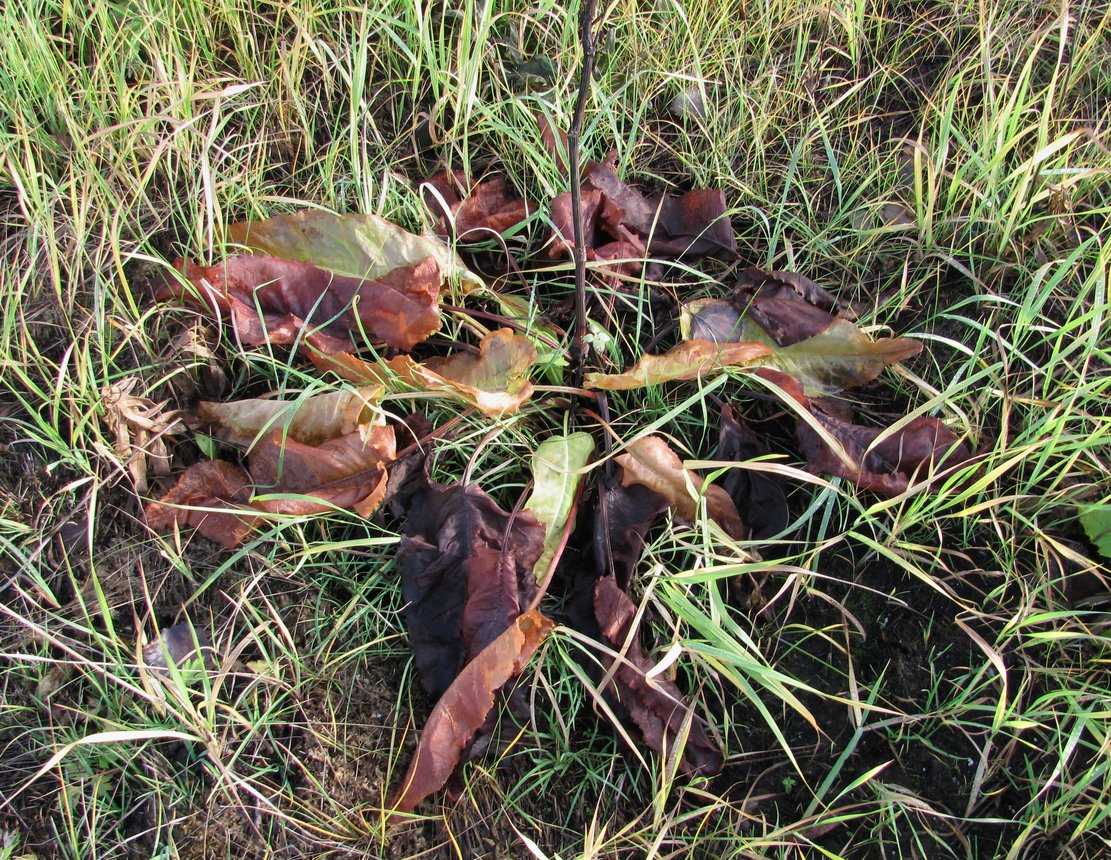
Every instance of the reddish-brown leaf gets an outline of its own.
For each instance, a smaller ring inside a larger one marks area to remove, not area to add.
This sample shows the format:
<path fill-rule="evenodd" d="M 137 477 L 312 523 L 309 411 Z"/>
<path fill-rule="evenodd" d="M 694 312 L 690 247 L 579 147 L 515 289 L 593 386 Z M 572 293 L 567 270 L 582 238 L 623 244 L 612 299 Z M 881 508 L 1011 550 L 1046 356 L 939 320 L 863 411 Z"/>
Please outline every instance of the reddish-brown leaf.
<path fill-rule="evenodd" d="M 409 813 L 423 800 L 443 787 L 459 762 L 463 751 L 486 721 L 494 705 L 496 693 L 518 675 L 554 627 L 551 620 L 535 610 L 521 615 L 466 666 L 441 697 L 425 725 L 414 757 L 398 790 L 388 804 L 397 813 Z"/>
<path fill-rule="evenodd" d="M 232 256 L 212 267 L 184 264 L 185 277 L 194 285 L 196 293 L 176 281 L 167 281 L 155 294 L 160 301 L 174 297 L 203 303 L 218 315 L 225 315 L 242 343 L 255 346 L 268 342 L 286 345 L 304 340 L 326 354 L 348 350 L 365 336 L 406 351 L 440 328 L 439 297 L 441 278 L 439 266 L 432 257 L 414 265 L 399 268 L 372 280 L 335 274 L 308 263 L 271 256 Z"/>
<path fill-rule="evenodd" d="M 468 182 L 462 170 L 437 174 L 426 182 L 435 193 L 425 195 L 426 204 L 439 218 L 439 232 L 443 235 L 454 235 L 463 241 L 479 242 L 489 240 L 493 234 L 502 234 L 517 226 L 531 214 L 533 207 L 524 199 L 511 196 L 503 178 L 498 176 L 473 184 Z"/>
<path fill-rule="evenodd" d="M 619 652 L 629 642 L 623 658 L 613 670 L 614 698 L 631 717 L 648 747 L 661 756 L 673 755 L 678 744 L 685 740 L 679 763 L 679 771 L 686 775 L 711 775 L 721 771 L 724 757 L 717 745 L 710 739 L 703 721 L 690 713 L 691 707 L 673 682 L 661 677 L 648 678 L 647 673 L 652 665 L 644 653 L 637 634 L 632 627 L 637 614 L 637 607 L 611 576 L 602 576 L 594 588 L 594 612 L 603 637 L 611 648 Z M 609 655 L 602 655 L 603 665 L 608 671 L 615 661 Z M 689 727 L 684 738 L 684 724 L 689 718 Z"/>
<path fill-rule="evenodd" d="M 843 477 L 863 488 L 891 497 L 904 493 L 914 480 L 919 480 L 942 468 L 958 466 L 972 459 L 972 449 L 936 417 L 921 416 L 912 420 L 876 444 L 876 440 L 889 429 L 864 426 L 831 414 L 804 394 L 801 383 L 795 377 L 770 369 L 760 369 L 756 373 L 771 381 L 787 396 L 809 412 L 818 425 L 840 445 L 841 452 L 834 450 L 809 422 L 799 418 L 795 430 L 810 471 Z"/>
<path fill-rule="evenodd" d="M 423 687 L 433 696 L 441 695 L 465 664 L 510 625 L 536 593 L 533 569 L 543 549 L 545 528 L 530 512 L 506 513 L 477 486 L 457 484 L 449 486 L 427 483 L 406 499 L 404 533 L 398 553 L 406 615 L 415 660 Z"/>
<path fill-rule="evenodd" d="M 648 255 L 677 258 L 709 255 L 725 259 L 736 257 L 736 239 L 727 214 L 724 193 L 719 190 L 693 190 L 679 197 L 664 195 L 648 198 L 619 179 L 612 161 L 592 162 L 585 167 L 582 186 L 583 222 L 587 248 L 594 251 L 610 242 L 599 238 L 598 232 L 619 243 L 621 256 L 639 247 Z M 555 256 L 570 253 L 573 233 L 569 193 L 556 198 L 552 205 L 553 241 L 552 252 Z M 612 250 L 599 259 L 613 259 L 617 251 Z"/>
<path fill-rule="evenodd" d="M 826 329 L 844 306 L 831 294 L 815 282 L 798 273 L 777 271 L 767 272 L 754 267 L 741 272 L 731 300 L 738 312 L 753 319 L 782 347 L 813 337 Z"/>
<path fill-rule="evenodd" d="M 254 510 L 246 506 L 252 495 L 249 477 L 243 469 L 225 461 L 208 461 L 194 464 L 183 472 L 174 486 L 158 501 L 146 505 L 147 524 L 156 531 L 169 531 L 176 525 L 197 528 L 201 535 L 228 548 L 236 546 L 243 541 L 253 528 L 258 516 Z"/>
<path fill-rule="evenodd" d="M 683 467 L 679 456 L 659 436 L 645 436 L 628 445 L 626 453 L 614 458 L 622 468 L 622 485 L 640 484 L 661 495 L 679 517 L 692 522 L 697 518 L 697 496 L 704 496 L 707 514 L 729 535 L 738 539 L 745 538 L 745 530 L 736 507 L 726 491 Z"/>
<path fill-rule="evenodd" d="M 274 430 L 263 437 L 250 452 L 249 469 L 258 494 L 286 494 L 293 498 L 266 498 L 255 503 L 258 508 L 269 512 L 302 515 L 325 512 L 336 507 L 353 510 L 365 517 L 369 516 L 381 501 L 387 486 L 386 466 L 396 456 L 393 426 L 379 424 L 366 427 L 317 445 L 308 445 L 283 435 L 282 430 Z"/>

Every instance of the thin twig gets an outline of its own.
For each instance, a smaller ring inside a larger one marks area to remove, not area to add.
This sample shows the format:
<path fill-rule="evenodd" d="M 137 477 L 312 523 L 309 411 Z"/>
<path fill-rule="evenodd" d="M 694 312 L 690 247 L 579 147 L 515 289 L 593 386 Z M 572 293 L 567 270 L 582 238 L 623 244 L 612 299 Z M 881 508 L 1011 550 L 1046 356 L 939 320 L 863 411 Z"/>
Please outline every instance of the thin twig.
<path fill-rule="evenodd" d="M 583 126 L 586 103 L 588 99 L 594 64 L 593 19 L 596 0 L 584 0 L 580 12 L 580 33 L 583 55 L 583 61 L 580 73 L 579 91 L 574 115 L 568 134 L 568 172 L 570 181 L 574 238 L 573 256 L 575 268 L 575 331 L 571 349 L 572 387 L 581 388 L 584 375 L 587 327 L 586 294 L 586 253 L 581 194 L 581 177 L 579 144 Z"/>

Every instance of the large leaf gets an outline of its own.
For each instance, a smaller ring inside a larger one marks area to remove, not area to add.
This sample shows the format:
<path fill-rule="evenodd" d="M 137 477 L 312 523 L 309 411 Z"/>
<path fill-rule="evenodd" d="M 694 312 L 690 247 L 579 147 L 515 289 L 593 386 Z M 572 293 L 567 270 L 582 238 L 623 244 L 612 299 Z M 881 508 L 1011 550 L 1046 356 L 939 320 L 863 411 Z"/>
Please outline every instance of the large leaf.
<path fill-rule="evenodd" d="M 706 512 L 729 535 L 738 539 L 745 538 L 745 530 L 736 507 L 726 491 L 683 467 L 679 456 L 659 436 L 645 436 L 631 443 L 624 454 L 615 457 L 615 462 L 622 466 L 622 485 L 639 484 L 657 493 L 664 498 L 675 513 L 691 523 L 697 519 L 699 497 L 705 498 Z"/>
<path fill-rule="evenodd" d="M 691 708 L 675 684 L 665 678 L 647 676 L 652 664 L 644 653 L 634 626 L 638 608 L 610 576 L 602 576 L 595 585 L 594 610 L 603 638 L 612 649 L 624 654 L 618 661 L 608 655 L 602 655 L 603 668 L 611 668 L 616 701 L 632 718 L 647 747 L 662 756 L 673 754 L 681 746 L 679 771 L 686 775 L 713 775 L 723 767 L 723 756 L 717 745 L 710 739 L 703 721 L 691 712 Z"/>
<path fill-rule="evenodd" d="M 965 463 L 972 458 L 971 448 L 937 418 L 920 416 L 893 428 L 863 426 L 830 414 L 804 394 L 800 381 L 779 371 L 760 369 L 757 374 L 773 383 L 783 394 L 809 413 L 813 422 L 800 418 L 795 426 L 802 452 L 811 471 L 844 477 L 860 487 L 891 497 L 904 493 L 914 481 L 926 478 L 933 472 Z"/>
<path fill-rule="evenodd" d="M 338 274 L 309 263 L 276 257 L 243 255 L 230 257 L 213 267 L 184 263 L 184 276 L 195 286 L 195 293 L 175 280 L 168 280 L 155 292 L 159 301 L 174 297 L 201 303 L 229 321 L 239 341 L 252 347 L 266 343 L 284 345 L 305 342 L 325 353 L 345 351 L 366 337 L 406 351 L 439 329 L 439 291 L 442 277 L 436 260 L 430 257 L 371 278 Z"/>
<path fill-rule="evenodd" d="M 254 505 L 264 511 L 297 515 L 321 514 L 333 508 L 352 509 L 366 518 L 376 509 L 385 494 L 387 483 L 386 466 L 396 455 L 394 429 L 390 426 L 380 423 L 359 428 L 355 431 L 317 445 L 309 445 L 285 436 L 281 430 L 275 430 L 263 436 L 249 454 L 249 470 L 257 491 L 270 497 L 254 501 Z"/>
<path fill-rule="evenodd" d="M 782 532 L 790 521 L 789 507 L 781 480 L 778 476 L 755 468 L 733 468 L 725 475 L 721 484 L 733 500 L 738 510 L 744 512 L 743 519 L 755 539 L 766 539 Z M 717 459 L 724 461 L 747 461 L 768 454 L 767 447 L 740 416 L 736 415 L 730 404 L 723 404 L 720 415 L 719 444 Z"/>
<path fill-rule="evenodd" d="M 263 433 L 279 428 L 291 438 L 306 444 L 315 444 L 354 432 L 358 427 L 372 424 L 375 413 L 373 406 L 381 397 L 382 386 L 368 386 L 360 388 L 320 393 L 293 401 L 273 399 L 249 399 L 224 403 L 202 401 L 198 408 L 198 420 L 201 424 L 214 425 L 221 440 L 248 447 Z"/>
<path fill-rule="evenodd" d="M 421 683 L 432 696 L 442 695 L 463 666 L 512 623 L 536 593 L 533 570 L 544 546 L 544 528 L 530 512 L 506 513 L 478 486 L 458 484 L 447 486 L 426 482 L 424 486 L 411 493 L 404 506 L 405 528 L 398 554 L 407 623 Z"/>
<path fill-rule="evenodd" d="M 482 280 L 468 270 L 459 257 L 441 240 L 435 237 L 416 235 L 374 214 L 355 214 L 337 215 L 321 211 L 309 210 L 258 221 L 233 224 L 228 229 L 229 237 L 234 241 L 266 254 L 309 263 L 337 274 L 357 279 L 376 279 L 400 267 L 412 266 L 428 258 L 434 259 L 444 276 L 461 284 L 465 291 L 483 286 Z"/>
<path fill-rule="evenodd" d="M 727 213 L 724 194 L 721 190 L 693 190 L 679 197 L 660 195 L 649 199 L 620 180 L 613 162 L 591 162 L 586 165 L 582 182 L 583 221 L 587 247 L 592 252 L 598 251 L 612 240 L 621 246 L 616 255 L 625 256 L 632 251 L 637 256 L 692 257 L 710 255 L 729 260 L 736 256 L 736 240 Z M 569 194 L 561 194 L 552 202 L 553 252 L 569 253 L 573 232 Z M 604 254 L 591 254 L 593 259 L 613 258 Z"/>
<path fill-rule="evenodd" d="M 625 486 L 615 477 L 609 477 L 600 487 L 593 532 L 593 556 L 598 569 L 602 574 L 613 576 L 621 588 L 629 588 L 636 566 L 643 553 L 646 535 L 659 516 L 669 507 L 665 498 L 647 487 L 636 484 Z"/>
<path fill-rule="evenodd" d="M 228 548 L 235 547 L 249 535 L 258 520 L 258 512 L 247 505 L 252 494 L 249 476 L 241 467 L 223 461 L 207 461 L 191 465 L 181 476 L 173 487 L 157 502 L 148 503 L 145 512 L 148 525 L 156 531 L 170 531 L 176 526 L 195 527 L 201 535 Z"/>
<path fill-rule="evenodd" d="M 571 434 L 551 437 L 540 444 L 532 456 L 533 490 L 523 509 L 530 512 L 545 526 L 543 551 L 533 570 L 539 579 L 547 574 L 557 551 L 569 517 L 574 505 L 585 467 L 594 451 L 594 441 L 588 433 L 576 432 Z"/>
<path fill-rule="evenodd" d="M 535 362 L 536 351 L 529 340 L 506 329 L 500 329 L 483 337 L 477 356 L 464 353 L 444 359 L 434 359 L 423 365 L 405 354 L 389 360 L 368 361 L 348 352 L 334 355 L 309 354 L 315 365 L 322 371 L 331 371 L 350 382 L 380 384 L 396 389 L 399 383 L 432 393 L 449 396 L 474 406 L 486 414 L 496 417 L 516 411 L 531 395 L 533 388 L 527 374 Z"/>
<path fill-rule="evenodd" d="M 382 423 L 362 423 L 351 432 L 310 445 L 288 436 L 280 427 L 253 437 L 247 471 L 226 462 L 204 462 L 191 465 L 162 499 L 147 506 L 147 521 L 155 530 L 168 530 L 176 525 L 197 526 L 201 534 L 230 548 L 243 541 L 257 522 L 259 512 L 308 515 L 338 508 L 353 510 L 367 517 L 379 506 L 387 487 L 386 465 L 395 457 L 394 429 Z M 208 510 L 226 508 L 228 513 Z"/>
<path fill-rule="evenodd" d="M 644 355 L 630 368 L 620 374 L 588 373 L 585 379 L 585 387 L 589 389 L 614 390 L 626 390 L 661 384 L 665 382 L 699 379 L 728 367 L 750 367 L 765 362 L 772 352 L 769 348 L 757 343 L 716 343 L 705 340 L 691 340 L 679 344 L 663 355 Z"/>
<path fill-rule="evenodd" d="M 455 236 L 465 242 L 485 242 L 518 226 L 536 209 L 524 199 L 510 196 L 504 179 L 499 176 L 471 184 L 461 170 L 438 174 L 427 181 L 424 197 L 426 204 L 439 219 L 439 233 L 445 236 Z"/>
<path fill-rule="evenodd" d="M 533 610 L 519 616 L 466 666 L 443 693 L 423 729 L 417 749 L 399 789 L 387 805 L 398 813 L 409 813 L 424 799 L 444 786 L 459 762 L 463 751 L 486 721 L 494 705 L 496 693 L 520 673 L 553 628 L 554 622 Z"/>
<path fill-rule="evenodd" d="M 812 395 L 831 394 L 872 381 L 888 366 L 913 357 L 922 351 L 921 342 L 908 338 L 882 338 L 875 341 L 847 319 L 826 317 L 819 333 L 783 347 L 754 319 L 740 313 L 731 302 L 711 299 L 694 302 L 684 308 L 682 325 L 684 334 L 694 344 L 706 339 L 717 343 L 741 342 L 762 344 L 771 350 L 772 357 L 762 362 L 801 379 L 807 393 Z"/>

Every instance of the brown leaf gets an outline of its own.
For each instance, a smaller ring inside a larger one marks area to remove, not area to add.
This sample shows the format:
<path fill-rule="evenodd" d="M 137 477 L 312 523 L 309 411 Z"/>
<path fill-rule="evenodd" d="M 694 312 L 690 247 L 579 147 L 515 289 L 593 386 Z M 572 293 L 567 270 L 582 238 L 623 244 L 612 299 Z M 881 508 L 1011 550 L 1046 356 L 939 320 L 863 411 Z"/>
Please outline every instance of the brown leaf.
<path fill-rule="evenodd" d="M 756 469 L 736 469 L 732 469 L 723 477 L 721 485 L 729 494 L 739 511 L 745 511 L 744 520 L 755 539 L 767 539 L 783 531 L 791 519 L 782 481 L 778 476 Z M 752 460 L 768 453 L 768 449 L 741 417 L 736 415 L 729 404 L 723 404 L 721 411 L 717 459 L 725 461 L 745 461 Z"/>
<path fill-rule="evenodd" d="M 831 414 L 804 394 L 801 383 L 795 377 L 770 369 L 759 369 L 757 373 L 775 384 L 785 396 L 792 399 L 810 414 L 819 426 L 839 444 L 841 451 L 837 451 L 806 421 L 800 418 L 796 425 L 796 433 L 810 472 L 834 475 L 848 479 L 860 487 L 892 498 L 905 492 L 914 480 L 923 478 L 932 471 L 961 465 L 972 458 L 971 448 L 937 418 L 925 416 L 916 417 L 875 445 L 877 438 L 888 431 L 884 428 L 863 426 Z"/>
<path fill-rule="evenodd" d="M 589 389 L 626 390 L 661 384 L 665 382 L 699 379 L 728 367 L 746 367 L 756 365 L 774 353 L 768 347 L 757 343 L 715 343 L 703 340 L 691 340 L 679 344 L 663 355 L 643 355 L 634 366 L 619 374 L 588 373 L 585 379 L 585 387 Z"/>
<path fill-rule="evenodd" d="M 358 427 L 372 424 L 374 416 L 373 406 L 381 397 L 380 385 L 320 393 L 299 400 L 251 399 L 221 403 L 202 401 L 198 407 L 198 424 L 214 425 L 221 440 L 246 447 L 251 445 L 264 432 L 279 428 L 291 438 L 306 444 L 315 444 L 354 432 Z"/>
<path fill-rule="evenodd" d="M 169 474 L 170 457 L 164 437 L 182 434 L 184 427 L 175 411 L 166 412 L 167 403 L 156 403 L 148 398 L 132 394 L 139 381 L 139 377 L 129 377 L 106 386 L 101 391 L 104 420 L 110 435 L 114 437 L 114 452 L 121 462 L 127 466 L 134 482 L 136 491 L 141 494 L 146 493 L 148 467 L 155 475 L 164 476 Z"/>
<path fill-rule="evenodd" d="M 645 537 L 655 521 L 668 507 L 667 502 L 661 495 L 646 487 L 638 485 L 625 486 L 616 478 L 608 478 L 600 489 L 593 533 L 593 547 L 595 562 L 599 570 L 614 577 L 621 588 L 629 588 L 633 572 L 643 552 Z"/>
<path fill-rule="evenodd" d="M 271 498 L 255 501 L 256 507 L 267 512 L 303 515 L 325 512 L 334 508 L 350 509 L 367 518 L 375 510 L 383 497 L 387 486 L 386 466 L 396 454 L 393 427 L 383 423 L 365 427 L 318 445 L 308 445 L 283 435 L 281 430 L 272 431 L 261 438 L 249 454 L 249 470 L 258 493 L 291 495 L 299 498 Z"/>
<path fill-rule="evenodd" d="M 440 268 L 432 257 L 414 265 L 398 268 L 373 280 L 335 274 L 309 263 L 266 256 L 234 256 L 213 267 L 184 264 L 185 277 L 195 286 L 196 294 L 173 279 L 156 291 L 156 299 L 180 298 L 201 303 L 220 315 L 226 315 L 241 342 L 254 347 L 266 343 L 285 345 L 306 341 L 325 354 L 348 350 L 365 336 L 406 351 L 439 329 Z"/>
<path fill-rule="evenodd" d="M 801 448 L 811 471 L 844 477 L 862 488 L 890 497 L 904 493 L 913 481 L 927 476 L 935 470 L 959 465 L 971 459 L 972 453 L 969 446 L 935 417 L 919 416 L 877 444 L 873 444 L 886 428 L 866 427 L 826 415 L 815 407 L 812 412 L 821 424 L 841 445 L 852 461 L 852 466 L 846 464 L 806 422 L 800 421 L 796 427 Z"/>
<path fill-rule="evenodd" d="M 237 546 L 249 534 L 258 518 L 257 512 L 246 506 L 252 495 L 249 477 L 243 469 L 225 461 L 208 461 L 194 464 L 184 471 L 173 488 L 158 501 L 147 504 L 146 515 L 149 526 L 156 531 L 170 531 L 175 525 L 195 527 L 202 536 L 229 548 Z"/>
<path fill-rule="evenodd" d="M 466 666 L 441 697 L 425 725 L 415 754 L 400 787 L 388 804 L 397 813 L 409 813 L 424 799 L 443 787 L 459 762 L 464 749 L 484 723 L 494 705 L 496 693 L 519 674 L 553 628 L 554 622 L 535 610 L 519 616 Z"/>
<path fill-rule="evenodd" d="M 529 340 L 506 328 L 487 334 L 480 343 L 478 356 L 463 353 L 447 358 L 433 359 L 423 365 L 404 355 L 388 360 L 368 361 L 347 352 L 328 356 L 310 353 L 310 358 L 321 372 L 332 371 L 349 382 L 382 384 L 396 389 L 399 382 L 417 389 L 449 396 L 474 406 L 486 414 L 497 417 L 517 411 L 534 391 L 527 375 L 536 360 L 536 350 Z"/>
<path fill-rule="evenodd" d="M 731 538 L 744 539 L 745 530 L 736 507 L 726 491 L 720 487 L 709 483 L 695 473 L 683 468 L 681 460 L 662 438 L 655 436 L 645 436 L 628 445 L 626 453 L 614 458 L 622 468 L 622 485 L 640 484 L 665 498 L 671 508 L 679 517 L 692 522 L 697 519 L 698 503 L 691 491 L 705 499 L 707 513 Z"/>
<path fill-rule="evenodd" d="M 440 218 L 440 235 L 455 235 L 462 241 L 480 242 L 490 239 L 492 234 L 502 234 L 521 224 L 533 211 L 533 207 L 524 199 L 510 196 L 503 178 L 498 176 L 473 184 L 468 182 L 463 171 L 443 172 L 426 181 L 436 194 L 425 194 L 426 205 Z M 442 209 L 446 203 L 447 213 Z"/>
<path fill-rule="evenodd" d="M 447 486 L 427 482 L 407 499 L 404 533 L 398 553 L 407 623 L 421 683 L 432 696 L 441 695 L 463 666 L 510 625 L 536 593 L 533 569 L 543 549 L 545 527 L 528 512 L 506 513 L 478 486 L 458 484 Z"/>
<path fill-rule="evenodd" d="M 693 190 L 679 197 L 662 194 L 650 199 L 620 180 L 612 161 L 599 162 L 591 161 L 585 168 L 582 185 L 583 222 L 587 248 L 592 250 L 608 244 L 597 236 L 599 232 L 624 245 L 622 254 L 640 246 L 646 255 L 678 258 L 710 255 L 728 260 L 736 256 L 736 239 L 727 214 L 724 193 L 720 190 Z M 573 238 L 573 222 L 570 211 L 570 194 L 563 194 L 552 203 L 553 238 L 552 254 L 569 254 Z"/>
<path fill-rule="evenodd" d="M 637 607 L 611 576 L 602 576 L 594 588 L 594 611 L 603 637 L 612 648 L 620 652 L 628 642 L 622 661 L 603 654 L 601 658 L 606 671 L 617 662 L 612 672 L 615 697 L 622 708 L 631 716 L 647 747 L 663 757 L 673 753 L 681 740 L 685 740 L 678 770 L 685 775 L 710 775 L 720 772 L 724 758 L 717 745 L 710 739 L 703 721 L 690 713 L 691 707 L 673 682 L 661 677 L 648 678 L 647 674 L 652 664 L 643 651 L 637 635 L 632 626 L 637 614 Z M 689 729 L 683 739 L 684 723 L 689 717 Z"/>
<path fill-rule="evenodd" d="M 782 347 L 813 337 L 826 329 L 842 309 L 846 308 L 834 296 L 812 280 L 798 273 L 778 271 L 768 272 L 752 267 L 741 272 L 731 300 L 738 312 L 753 319 Z"/>

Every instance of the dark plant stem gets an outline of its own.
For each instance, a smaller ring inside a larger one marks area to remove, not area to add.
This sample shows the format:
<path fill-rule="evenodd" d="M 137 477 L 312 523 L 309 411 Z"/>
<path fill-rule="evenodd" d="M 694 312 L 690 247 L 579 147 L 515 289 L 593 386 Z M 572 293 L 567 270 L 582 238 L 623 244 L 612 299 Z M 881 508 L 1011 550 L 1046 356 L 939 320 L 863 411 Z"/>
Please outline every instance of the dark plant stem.
<path fill-rule="evenodd" d="M 575 268 L 575 330 L 571 348 L 572 386 L 580 389 L 584 378 L 587 327 L 586 292 L 586 250 L 581 197 L 580 140 L 593 71 L 595 52 L 593 38 L 593 20 L 596 0 L 582 0 L 579 22 L 583 56 L 578 95 L 575 111 L 568 134 L 568 170 L 571 193 L 574 240 L 573 256 Z"/>

